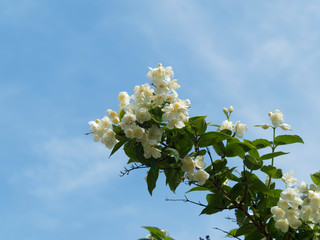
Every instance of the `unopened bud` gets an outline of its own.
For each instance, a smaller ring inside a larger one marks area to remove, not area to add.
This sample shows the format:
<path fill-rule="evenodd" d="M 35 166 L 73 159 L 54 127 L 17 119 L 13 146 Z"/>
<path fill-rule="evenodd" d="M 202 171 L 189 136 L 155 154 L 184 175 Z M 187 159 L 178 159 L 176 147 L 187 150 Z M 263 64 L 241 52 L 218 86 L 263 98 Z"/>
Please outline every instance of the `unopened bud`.
<path fill-rule="evenodd" d="M 271 113 L 270 111 L 268 114 L 269 117 L 273 115 L 272 111 Z"/>
<path fill-rule="evenodd" d="M 264 123 L 260 126 L 264 129 L 268 129 L 269 128 L 269 124 L 265 123 Z"/>
<path fill-rule="evenodd" d="M 227 108 L 224 107 L 223 110 L 223 111 L 226 115 L 228 112 Z"/>
<path fill-rule="evenodd" d="M 233 108 L 231 105 L 228 110 L 230 114 L 231 113 L 232 113 L 234 109 Z"/>
<path fill-rule="evenodd" d="M 279 126 L 284 130 L 291 130 L 291 129 L 290 125 L 286 124 L 283 124 Z"/>

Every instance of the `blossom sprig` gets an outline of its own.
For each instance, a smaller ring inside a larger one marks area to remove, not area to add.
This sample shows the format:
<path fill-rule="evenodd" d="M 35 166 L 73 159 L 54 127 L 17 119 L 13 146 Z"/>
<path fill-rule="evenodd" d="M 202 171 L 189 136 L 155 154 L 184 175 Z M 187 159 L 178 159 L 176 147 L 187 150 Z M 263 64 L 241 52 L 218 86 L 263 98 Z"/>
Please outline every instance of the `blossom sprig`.
<path fill-rule="evenodd" d="M 264 123 L 260 125 L 255 125 L 255 127 L 260 127 L 263 129 L 267 129 L 270 127 L 274 128 L 275 129 L 279 127 L 283 130 L 288 131 L 288 130 L 292 130 L 290 125 L 282 122 L 284 122 L 284 116 L 282 112 L 279 110 L 277 109 L 273 112 L 275 113 L 269 112 L 268 115 L 270 120 L 272 124 L 273 125 L 267 124 L 269 123 Z"/>
<path fill-rule="evenodd" d="M 311 227 L 315 224 L 320 224 L 320 187 L 312 184 L 309 189 L 307 183 L 303 181 L 299 185 L 294 188 L 291 186 L 297 184 L 298 180 L 293 177 L 293 171 L 290 171 L 290 173 L 286 173 L 282 179 L 289 187 L 282 191 L 277 205 L 271 208 L 271 212 L 275 221 L 275 227 L 283 232 L 288 232 L 289 227 L 293 229 L 298 229 L 304 222 Z"/>
<path fill-rule="evenodd" d="M 234 125 L 232 121 L 230 121 L 230 116 L 234 109 L 231 105 L 228 109 L 225 107 L 223 108 L 223 112 L 224 112 L 227 118 L 227 120 L 225 120 L 221 123 L 220 127 L 218 124 L 218 131 L 227 130 L 228 130 L 234 133 L 235 136 L 239 138 L 243 138 L 244 134 L 247 130 L 248 129 L 247 125 L 242 123 L 239 121 L 237 121 Z"/>
<path fill-rule="evenodd" d="M 190 107 L 190 100 L 183 100 L 179 99 L 176 89 L 181 88 L 176 79 L 171 79 L 174 74 L 171 66 L 164 68 L 160 63 L 157 68 L 151 68 L 147 75 L 152 81 L 152 85 L 146 84 L 135 86 L 133 90 L 134 94 L 131 96 L 126 92 L 120 92 L 118 96 L 120 110 L 116 111 L 109 109 L 107 111 L 108 116 L 89 122 L 90 126 L 90 131 L 93 135 L 95 141 L 101 141 L 107 148 L 111 149 L 119 142 L 116 138 L 116 134 L 111 128 L 112 124 L 119 125 L 128 139 L 134 139 L 142 144 L 144 151 L 144 157 L 148 158 L 152 157 L 156 159 L 161 158 L 161 149 L 160 144 L 164 130 L 160 125 L 165 125 L 166 128 L 171 129 L 175 128 L 180 129 L 184 127 L 189 118 L 188 111 Z M 162 113 L 162 124 L 152 119 L 151 112 L 158 107 Z M 144 124 L 149 121 L 152 124 Z M 153 90 L 152 86 L 156 87 Z"/>

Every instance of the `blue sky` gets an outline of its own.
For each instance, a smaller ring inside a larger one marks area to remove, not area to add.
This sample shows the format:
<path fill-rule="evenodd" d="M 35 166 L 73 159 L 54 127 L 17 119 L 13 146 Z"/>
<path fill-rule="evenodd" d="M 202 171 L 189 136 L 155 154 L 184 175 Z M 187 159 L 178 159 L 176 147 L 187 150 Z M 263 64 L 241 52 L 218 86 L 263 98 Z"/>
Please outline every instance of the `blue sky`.
<path fill-rule="evenodd" d="M 133 87 L 149 81 L 146 76 L 149 67 L 155 67 L 160 62 L 173 67 L 180 84 L 179 98 L 191 100 L 190 115 L 208 115 L 208 120 L 218 124 L 225 120 L 221 108 L 234 105 L 233 121 L 240 120 L 250 126 L 246 136 L 249 140 L 258 137 L 270 137 L 271 133 L 251 126 L 268 121 L 267 113 L 279 109 L 284 113 L 286 122 L 304 139 L 305 144 L 292 146 L 282 150 L 290 151 L 291 155 L 277 158 L 276 165 L 287 171 L 293 169 L 298 178 L 310 182 L 308 174 L 319 170 L 318 145 L 318 133 L 320 113 L 320 54 L 319 41 L 320 3 L 316 1 L 180 1 L 176 0 L 152 1 L 95 1 L 0 0 L 0 95 L 1 121 L 0 216 L 0 239 L 13 240 L 68 239 L 138 239 L 148 233 L 139 226 L 151 225 L 168 229 L 174 239 L 197 239 L 208 234 L 214 239 L 222 239 L 224 234 L 211 228 L 231 229 L 234 223 L 223 219 L 231 213 L 214 216 L 198 216 L 201 210 L 198 206 L 164 201 L 165 197 L 181 199 L 187 188 L 182 186 L 175 195 L 169 192 L 161 177 L 152 198 L 147 194 L 144 170 L 134 172 L 128 176 L 120 179 L 119 174 L 128 159 L 120 152 L 108 159 L 110 151 L 83 134 L 88 131 L 88 121 L 103 117 L 107 108 L 117 109 L 117 94 L 121 91 L 128 91 L 131 95 Z M 190 193 L 190 200 L 204 199 L 199 195 Z"/>

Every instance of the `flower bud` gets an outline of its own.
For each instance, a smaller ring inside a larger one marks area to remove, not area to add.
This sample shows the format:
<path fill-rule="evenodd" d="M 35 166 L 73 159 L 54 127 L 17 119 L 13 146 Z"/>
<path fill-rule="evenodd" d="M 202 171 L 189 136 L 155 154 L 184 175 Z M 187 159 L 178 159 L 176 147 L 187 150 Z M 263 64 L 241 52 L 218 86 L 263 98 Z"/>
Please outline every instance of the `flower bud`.
<path fill-rule="evenodd" d="M 290 125 L 286 124 L 283 124 L 279 126 L 284 130 L 291 130 L 291 129 Z"/>
<path fill-rule="evenodd" d="M 264 123 L 261 125 L 262 129 L 268 129 L 269 128 L 269 124 L 265 123 Z"/>
<path fill-rule="evenodd" d="M 232 113 L 234 109 L 231 105 L 228 110 L 229 113 Z"/>
<path fill-rule="evenodd" d="M 269 117 L 273 115 L 272 114 L 274 113 L 270 112 L 268 114 Z"/>
<path fill-rule="evenodd" d="M 227 108 L 224 107 L 223 110 L 223 111 L 226 115 L 228 112 Z"/>

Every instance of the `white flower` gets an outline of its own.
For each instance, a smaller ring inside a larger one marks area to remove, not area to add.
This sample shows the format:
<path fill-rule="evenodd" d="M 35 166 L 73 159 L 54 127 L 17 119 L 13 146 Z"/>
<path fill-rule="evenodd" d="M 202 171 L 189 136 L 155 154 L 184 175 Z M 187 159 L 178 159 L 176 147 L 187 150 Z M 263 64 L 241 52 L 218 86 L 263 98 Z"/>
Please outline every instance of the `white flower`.
<path fill-rule="evenodd" d="M 193 175 L 193 179 L 199 183 L 201 185 L 203 185 L 209 177 L 210 175 L 205 171 L 201 169 L 199 170 Z"/>
<path fill-rule="evenodd" d="M 278 202 L 277 206 L 283 209 L 284 210 L 286 210 L 291 207 L 289 203 L 287 203 L 289 202 L 283 199 L 281 197 Z"/>
<path fill-rule="evenodd" d="M 108 109 L 107 112 L 108 116 L 112 119 L 119 116 L 118 115 L 115 111 L 114 111 L 110 109 Z"/>
<path fill-rule="evenodd" d="M 283 181 L 289 186 L 290 186 L 294 185 L 298 183 L 298 180 L 295 178 L 293 176 L 294 173 L 292 169 L 289 173 L 285 173 L 285 175 L 280 179 Z"/>
<path fill-rule="evenodd" d="M 139 108 L 136 112 L 136 119 L 141 123 L 145 123 L 143 122 L 147 121 L 151 119 L 151 117 L 149 113 L 147 108 Z"/>
<path fill-rule="evenodd" d="M 202 155 L 198 155 L 194 160 L 195 166 L 196 168 L 201 169 L 205 168 L 206 164 L 204 161 L 204 157 Z"/>
<path fill-rule="evenodd" d="M 224 121 L 223 121 L 220 127 L 220 130 L 222 130 L 226 129 L 232 131 L 233 126 L 231 121 L 226 120 Z"/>
<path fill-rule="evenodd" d="M 148 129 L 146 137 L 146 141 L 151 145 L 154 145 L 160 142 L 161 140 L 162 134 L 164 130 L 157 127 L 157 125 L 152 125 L 152 127 Z"/>
<path fill-rule="evenodd" d="M 190 156 L 185 156 L 182 160 L 183 165 L 181 166 L 181 170 L 185 172 L 193 171 L 193 170 L 195 166 L 195 164 L 193 160 Z"/>
<path fill-rule="evenodd" d="M 300 186 L 299 184 L 298 189 L 301 193 L 306 194 L 308 193 L 308 186 L 306 182 L 302 181 L 301 180 Z"/>
<path fill-rule="evenodd" d="M 237 121 L 235 127 L 235 133 L 238 138 L 242 138 L 244 134 L 247 130 L 248 129 L 246 124 L 241 124 L 240 121 Z"/>
<path fill-rule="evenodd" d="M 272 210 L 270 210 L 273 215 L 274 220 L 276 220 L 276 221 L 283 218 L 285 214 L 285 211 L 281 208 L 277 206 L 275 206 L 270 209 Z"/>
<path fill-rule="evenodd" d="M 128 104 L 130 100 L 130 97 L 128 93 L 126 92 L 120 92 L 118 95 L 118 99 L 121 103 L 125 103 Z"/>
<path fill-rule="evenodd" d="M 287 201 L 291 203 L 292 202 L 294 202 L 295 198 L 298 198 L 299 197 L 299 193 L 296 189 L 290 188 L 289 188 L 285 189 L 285 190 L 281 192 L 281 197 L 282 199 Z"/>
<path fill-rule="evenodd" d="M 281 124 L 282 124 L 284 120 L 284 116 L 283 115 L 279 110 L 275 110 L 275 112 L 270 114 L 269 112 L 270 119 L 273 125 L 273 126 L 277 127 Z"/>
<path fill-rule="evenodd" d="M 275 226 L 276 228 L 281 230 L 283 232 L 287 232 L 289 227 L 289 223 L 287 219 L 280 219 L 276 221 Z"/>

